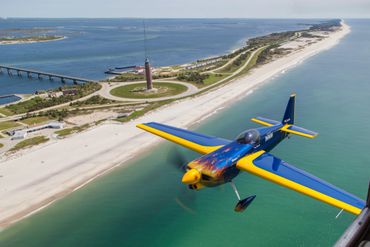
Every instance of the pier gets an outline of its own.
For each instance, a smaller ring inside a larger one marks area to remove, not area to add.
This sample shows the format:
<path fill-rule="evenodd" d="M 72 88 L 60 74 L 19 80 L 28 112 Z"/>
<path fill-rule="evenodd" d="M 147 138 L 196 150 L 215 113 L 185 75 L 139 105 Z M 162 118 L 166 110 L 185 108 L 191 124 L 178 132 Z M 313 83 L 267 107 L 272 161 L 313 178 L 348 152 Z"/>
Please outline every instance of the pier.
<path fill-rule="evenodd" d="M 57 74 L 53 73 L 45 72 L 29 69 L 27 69 L 15 67 L 0 65 L 0 74 L 5 73 L 6 71 L 9 76 L 13 76 L 13 73 L 16 73 L 17 76 L 22 77 L 22 73 L 23 74 L 27 75 L 28 78 L 32 78 L 34 76 L 41 80 L 45 77 L 49 79 L 49 80 L 53 80 L 55 78 L 59 79 L 62 83 L 66 83 L 67 79 L 68 80 L 74 83 L 74 84 L 90 82 L 94 82 L 94 80 L 87 79 L 78 77 L 75 77 Z"/>

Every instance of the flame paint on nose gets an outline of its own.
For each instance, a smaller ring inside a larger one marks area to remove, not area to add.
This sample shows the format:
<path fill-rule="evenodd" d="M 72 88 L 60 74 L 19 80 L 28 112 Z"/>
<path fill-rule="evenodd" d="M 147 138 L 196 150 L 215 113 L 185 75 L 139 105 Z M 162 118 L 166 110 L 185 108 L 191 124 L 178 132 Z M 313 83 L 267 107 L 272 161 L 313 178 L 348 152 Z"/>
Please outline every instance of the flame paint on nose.
<path fill-rule="evenodd" d="M 186 172 L 182 178 L 182 183 L 189 184 L 194 184 L 199 182 L 201 178 L 201 174 L 198 170 L 194 169 L 190 169 L 190 170 Z"/>

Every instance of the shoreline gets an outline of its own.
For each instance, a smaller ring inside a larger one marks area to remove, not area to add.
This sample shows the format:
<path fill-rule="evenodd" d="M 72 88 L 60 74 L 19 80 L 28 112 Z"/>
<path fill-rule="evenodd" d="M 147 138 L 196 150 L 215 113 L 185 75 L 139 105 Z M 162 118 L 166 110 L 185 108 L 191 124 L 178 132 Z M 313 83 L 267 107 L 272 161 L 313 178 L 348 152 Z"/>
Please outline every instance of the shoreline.
<path fill-rule="evenodd" d="M 342 22 L 342 28 L 321 41 L 253 69 L 250 73 L 225 84 L 219 86 L 197 96 L 176 101 L 148 113 L 140 118 L 123 124 L 113 123 L 107 123 L 65 139 L 53 141 L 42 147 L 29 150 L 2 162 L 0 166 L 0 187 L 5 189 L 0 195 L 3 199 L 0 203 L 0 228 L 4 228 L 19 220 L 24 218 L 40 210 L 53 202 L 78 189 L 98 177 L 107 173 L 118 166 L 125 167 L 127 161 L 133 158 L 138 154 L 160 143 L 161 139 L 146 133 L 136 128 L 135 125 L 140 122 L 157 121 L 183 128 L 197 124 L 214 114 L 222 108 L 227 107 L 242 97 L 247 97 L 254 88 L 261 85 L 269 79 L 286 70 L 295 66 L 310 57 L 337 44 L 341 38 L 350 32 L 350 28 Z M 178 112 L 188 112 L 179 116 Z"/>

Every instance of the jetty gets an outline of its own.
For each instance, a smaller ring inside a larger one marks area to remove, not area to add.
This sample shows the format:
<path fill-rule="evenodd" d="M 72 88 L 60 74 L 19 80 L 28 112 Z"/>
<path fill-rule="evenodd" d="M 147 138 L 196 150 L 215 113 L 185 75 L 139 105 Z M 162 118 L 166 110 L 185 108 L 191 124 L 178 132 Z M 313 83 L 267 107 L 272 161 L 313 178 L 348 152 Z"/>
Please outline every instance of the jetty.
<path fill-rule="evenodd" d="M 55 78 L 59 79 L 62 83 L 66 83 L 67 80 L 71 81 L 75 84 L 82 83 L 91 82 L 95 82 L 94 80 L 77 77 L 70 76 L 53 73 L 39 71 L 37 70 L 21 68 L 8 66 L 0 65 L 0 74 L 4 73 L 5 72 L 10 76 L 12 76 L 14 72 L 15 73 L 21 78 L 24 73 L 28 78 L 32 78 L 34 76 L 41 80 L 43 77 L 47 77 L 49 80 L 53 80 Z"/>

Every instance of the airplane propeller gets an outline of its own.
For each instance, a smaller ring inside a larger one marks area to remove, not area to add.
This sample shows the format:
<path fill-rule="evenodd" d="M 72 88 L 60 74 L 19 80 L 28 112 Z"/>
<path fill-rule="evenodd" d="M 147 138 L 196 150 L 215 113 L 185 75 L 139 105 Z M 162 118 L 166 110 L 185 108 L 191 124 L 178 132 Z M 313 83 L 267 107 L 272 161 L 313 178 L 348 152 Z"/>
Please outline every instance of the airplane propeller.
<path fill-rule="evenodd" d="M 167 162 L 174 166 L 180 171 L 184 172 L 186 171 L 186 167 L 187 161 L 183 154 L 177 149 L 174 149 L 170 151 L 167 158 Z"/>
<path fill-rule="evenodd" d="M 179 193 L 175 196 L 175 200 L 178 205 L 187 212 L 192 214 L 196 213 L 194 208 L 193 207 L 193 203 L 195 200 L 195 193 L 192 193 L 186 186 L 180 185 L 179 189 Z M 186 172 L 186 164 L 188 163 L 184 155 L 176 148 L 177 149 L 172 149 L 169 153 L 167 157 L 167 163 L 169 163 L 173 166 L 179 171 L 183 174 Z"/>

